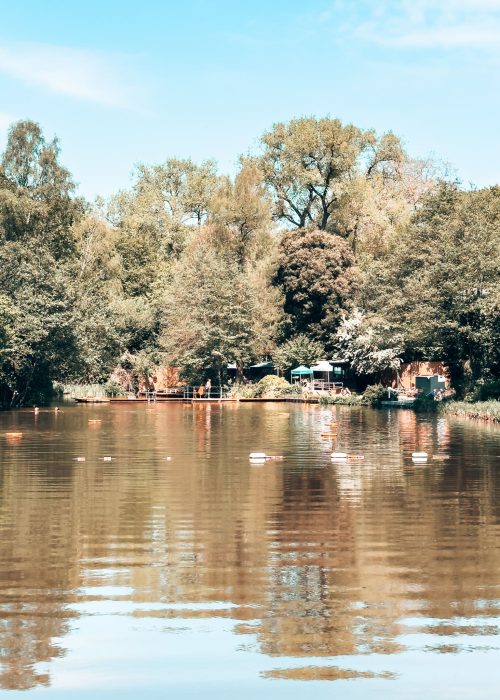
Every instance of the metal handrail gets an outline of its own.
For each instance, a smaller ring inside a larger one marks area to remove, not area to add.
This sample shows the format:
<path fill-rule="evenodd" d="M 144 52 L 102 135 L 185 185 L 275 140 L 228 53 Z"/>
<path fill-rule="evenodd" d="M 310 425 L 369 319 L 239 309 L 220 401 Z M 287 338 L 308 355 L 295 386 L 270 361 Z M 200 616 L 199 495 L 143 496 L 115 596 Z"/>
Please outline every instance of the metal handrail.
<path fill-rule="evenodd" d="M 224 391 L 222 386 L 212 386 L 207 389 L 204 385 L 194 386 L 184 386 L 183 398 L 192 400 L 201 399 L 205 399 L 218 400 L 223 398 Z"/>

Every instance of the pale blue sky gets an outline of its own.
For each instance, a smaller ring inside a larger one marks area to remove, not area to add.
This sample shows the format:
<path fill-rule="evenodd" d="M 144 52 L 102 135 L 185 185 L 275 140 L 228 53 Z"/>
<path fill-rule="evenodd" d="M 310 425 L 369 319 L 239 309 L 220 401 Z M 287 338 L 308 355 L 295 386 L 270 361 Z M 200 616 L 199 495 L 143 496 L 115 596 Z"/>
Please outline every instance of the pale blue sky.
<path fill-rule="evenodd" d="M 488 185 L 499 181 L 500 159 L 499 118 L 500 0 L 181 0 L 134 0 L 50 0 L 0 0 L 0 145 L 4 143 L 8 122 L 25 117 L 39 121 L 48 137 L 57 134 L 62 146 L 62 161 L 70 168 L 84 196 L 107 195 L 129 184 L 132 167 L 138 162 L 160 162 L 170 156 L 217 159 L 222 172 L 233 172 L 239 154 L 256 147 L 259 135 L 277 121 L 305 115 L 330 115 L 381 132 L 390 129 L 402 137 L 410 154 L 424 157 L 431 154 L 452 164 L 464 184 Z"/>

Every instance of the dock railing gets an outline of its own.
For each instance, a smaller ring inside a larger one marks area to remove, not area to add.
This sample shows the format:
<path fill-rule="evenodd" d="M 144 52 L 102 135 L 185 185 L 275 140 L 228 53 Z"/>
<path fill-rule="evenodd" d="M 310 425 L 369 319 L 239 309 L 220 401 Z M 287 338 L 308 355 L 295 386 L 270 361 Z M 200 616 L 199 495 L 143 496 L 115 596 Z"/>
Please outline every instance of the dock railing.
<path fill-rule="evenodd" d="M 208 400 L 220 400 L 224 398 L 224 390 L 222 386 L 213 386 L 207 387 L 203 385 L 197 386 L 185 386 L 184 388 L 183 399 L 199 400 L 203 399 Z"/>
<path fill-rule="evenodd" d="M 342 390 L 343 386 L 343 382 L 331 382 L 323 380 L 314 379 L 312 382 L 312 386 L 313 390 L 332 391 L 338 391 Z"/>

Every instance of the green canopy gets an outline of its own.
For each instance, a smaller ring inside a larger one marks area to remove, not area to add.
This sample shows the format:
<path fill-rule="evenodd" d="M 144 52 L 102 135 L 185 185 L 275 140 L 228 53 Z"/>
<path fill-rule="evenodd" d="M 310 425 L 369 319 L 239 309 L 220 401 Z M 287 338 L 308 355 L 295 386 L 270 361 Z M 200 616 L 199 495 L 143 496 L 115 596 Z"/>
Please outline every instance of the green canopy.
<path fill-rule="evenodd" d="M 294 376 L 312 376 L 313 374 L 313 370 L 302 365 L 295 369 L 291 370 L 291 375 Z"/>

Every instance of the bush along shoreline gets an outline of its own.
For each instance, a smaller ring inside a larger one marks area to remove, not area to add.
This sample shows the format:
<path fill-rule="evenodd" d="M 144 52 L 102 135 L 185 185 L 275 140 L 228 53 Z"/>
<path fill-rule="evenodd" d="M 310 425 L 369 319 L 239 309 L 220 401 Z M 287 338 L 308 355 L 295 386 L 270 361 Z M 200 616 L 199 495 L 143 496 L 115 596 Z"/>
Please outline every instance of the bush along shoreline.
<path fill-rule="evenodd" d="M 450 400 L 436 401 L 431 397 L 424 396 L 416 399 L 412 408 L 419 413 L 436 413 L 442 415 L 452 415 L 490 422 L 500 422 L 500 400 L 476 401 L 458 401 Z M 268 376 L 256 383 L 242 384 L 234 384 L 229 391 L 229 395 L 235 398 L 311 398 L 310 394 L 297 384 L 291 385 L 285 379 L 274 376 Z M 387 389 L 378 384 L 367 387 L 363 394 L 352 393 L 347 395 L 321 395 L 316 397 L 321 405 L 367 406 L 380 407 L 382 401 L 387 400 Z"/>
<path fill-rule="evenodd" d="M 442 402 L 439 406 L 439 413 L 446 415 L 452 415 L 490 422 L 500 423 L 500 400 L 485 401 L 470 402 L 462 401 L 452 401 Z"/>

